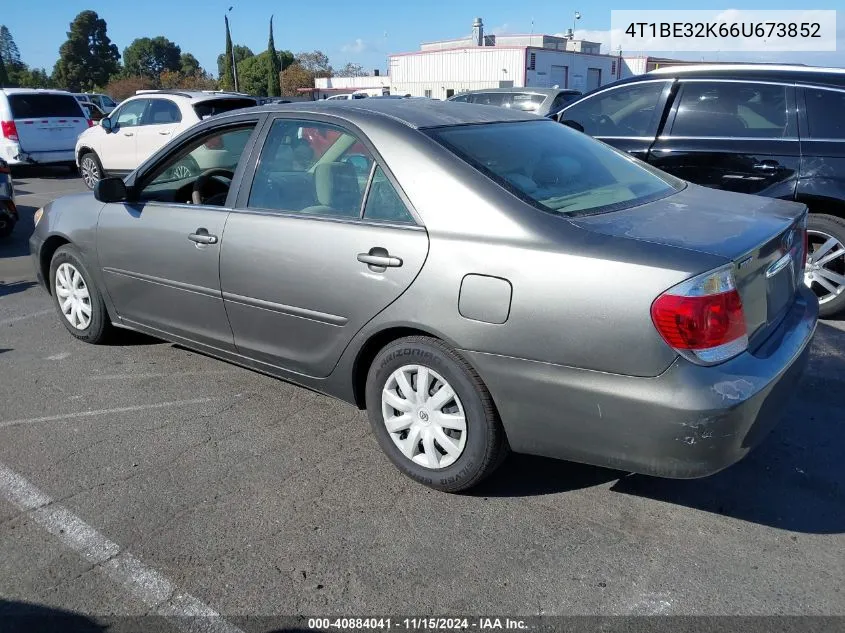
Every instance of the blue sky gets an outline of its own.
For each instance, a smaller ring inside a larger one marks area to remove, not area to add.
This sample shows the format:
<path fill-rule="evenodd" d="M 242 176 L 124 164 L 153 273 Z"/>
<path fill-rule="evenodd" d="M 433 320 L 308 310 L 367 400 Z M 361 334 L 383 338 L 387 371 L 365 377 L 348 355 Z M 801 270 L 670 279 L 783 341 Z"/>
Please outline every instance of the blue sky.
<path fill-rule="evenodd" d="M 136 37 L 163 35 L 180 45 L 183 51 L 194 53 L 204 67 L 216 73 L 216 57 L 224 49 L 224 13 L 234 4 L 231 14 L 233 41 L 248 46 L 256 53 L 266 49 L 269 14 L 275 13 L 275 39 L 277 47 L 297 51 L 321 49 L 337 68 L 348 62 L 359 62 L 367 69 L 385 69 L 387 53 L 416 50 L 421 42 L 460 36 L 470 32 L 473 18 L 482 16 L 487 32 L 529 33 L 533 32 L 560 33 L 573 26 L 573 11 L 583 14 L 576 27 L 599 41 L 610 27 L 610 9 L 632 7 L 628 4 L 603 0 L 567 2 L 547 0 L 519 3 L 508 0 L 356 0 L 319 0 L 312 2 L 276 2 L 264 0 L 160 0 L 93 2 L 82 3 L 71 0 L 40 0 L 36 2 L 5 0 L 0 22 L 9 27 L 27 64 L 51 70 L 71 20 L 80 10 L 93 9 L 108 22 L 108 33 L 121 51 Z M 838 11 L 837 20 L 839 45 L 836 53 L 783 54 L 764 60 L 845 66 L 845 11 Z M 788 0 L 735 1 L 715 8 L 709 1 L 682 8 L 789 9 L 798 8 L 841 9 L 843 0 L 814 0 L 811 6 L 801 7 Z M 678 9 L 677 1 L 642 1 L 640 9 Z M 723 53 L 722 59 L 740 59 L 738 55 Z M 715 59 L 715 54 L 705 54 L 706 59 Z"/>

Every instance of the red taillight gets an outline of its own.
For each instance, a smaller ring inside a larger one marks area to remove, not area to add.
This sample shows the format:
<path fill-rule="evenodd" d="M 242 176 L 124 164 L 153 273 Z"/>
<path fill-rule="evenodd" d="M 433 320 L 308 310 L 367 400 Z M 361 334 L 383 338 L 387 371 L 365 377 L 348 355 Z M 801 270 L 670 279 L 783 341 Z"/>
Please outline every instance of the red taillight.
<path fill-rule="evenodd" d="M 89 128 L 94 126 L 94 124 L 93 120 L 89 119 L 87 120 L 87 124 Z"/>
<path fill-rule="evenodd" d="M 0 124 L 0 132 L 2 132 L 2 136 L 9 140 L 14 141 L 19 141 L 18 133 L 16 125 L 14 121 L 2 121 Z"/>
<path fill-rule="evenodd" d="M 730 266 L 692 279 L 664 293 L 653 302 L 651 309 L 652 320 L 658 332 L 668 345 L 693 362 L 708 364 L 721 362 L 739 354 L 747 348 L 748 340 L 742 301 L 736 288 Z"/>

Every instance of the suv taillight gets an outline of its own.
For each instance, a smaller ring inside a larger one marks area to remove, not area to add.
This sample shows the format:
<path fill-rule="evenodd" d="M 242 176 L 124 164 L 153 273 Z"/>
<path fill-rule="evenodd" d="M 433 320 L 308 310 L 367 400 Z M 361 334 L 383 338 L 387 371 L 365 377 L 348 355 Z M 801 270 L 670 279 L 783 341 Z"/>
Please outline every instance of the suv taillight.
<path fill-rule="evenodd" d="M 13 121 L 0 121 L 0 133 L 2 133 L 2 136 L 9 140 L 17 142 L 19 140 L 18 133 L 15 122 Z"/>
<path fill-rule="evenodd" d="M 670 289 L 658 297 L 651 306 L 651 315 L 655 327 L 666 343 L 680 354 L 695 363 L 709 365 L 725 361 L 745 351 L 749 345 L 742 301 L 736 287 L 731 265 L 692 278 Z"/>

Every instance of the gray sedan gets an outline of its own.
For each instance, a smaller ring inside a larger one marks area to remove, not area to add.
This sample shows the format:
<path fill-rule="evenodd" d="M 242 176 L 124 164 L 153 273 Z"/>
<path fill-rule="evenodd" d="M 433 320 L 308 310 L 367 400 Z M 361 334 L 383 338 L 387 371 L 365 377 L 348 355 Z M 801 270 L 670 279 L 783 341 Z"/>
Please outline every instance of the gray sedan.
<path fill-rule="evenodd" d="M 61 198 L 37 212 L 31 245 L 36 274 L 54 298 L 58 317 L 73 336 L 92 343 L 104 342 L 120 328 L 136 330 L 338 397 L 367 410 L 374 434 L 388 457 L 409 477 L 443 491 L 467 490 L 491 473 L 510 450 L 675 478 L 702 477 L 731 465 L 762 440 L 779 416 L 806 363 L 818 312 L 817 300 L 802 283 L 807 212 L 804 205 L 701 188 L 676 179 L 558 123 L 512 110 L 421 100 L 366 100 L 275 105 L 224 114 L 199 124 L 173 141 L 125 179 L 103 179 L 92 193 Z M 219 167 L 189 176 L 177 167 L 196 153 L 220 152 Z"/>

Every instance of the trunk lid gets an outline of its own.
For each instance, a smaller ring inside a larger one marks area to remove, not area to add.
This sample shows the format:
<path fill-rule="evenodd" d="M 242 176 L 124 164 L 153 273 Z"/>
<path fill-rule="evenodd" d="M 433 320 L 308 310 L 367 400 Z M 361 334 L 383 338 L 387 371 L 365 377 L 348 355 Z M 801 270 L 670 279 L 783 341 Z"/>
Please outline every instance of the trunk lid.
<path fill-rule="evenodd" d="M 796 293 L 803 280 L 804 252 L 804 231 L 807 209 L 805 205 L 765 197 L 731 193 L 689 184 L 683 191 L 664 199 L 633 208 L 610 213 L 571 218 L 572 222 L 582 228 L 604 234 L 657 243 L 717 255 L 733 263 L 738 292 L 741 296 L 751 348 L 766 337 L 778 324 L 794 301 Z"/>
<path fill-rule="evenodd" d="M 53 93 L 33 93 L 10 94 L 9 99 L 12 115 L 17 131 L 20 147 L 23 152 L 42 152 L 73 151 L 78 136 L 88 128 L 88 123 L 81 107 L 73 96 Z"/>

